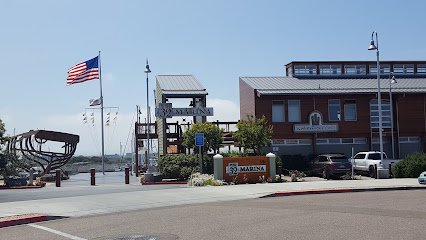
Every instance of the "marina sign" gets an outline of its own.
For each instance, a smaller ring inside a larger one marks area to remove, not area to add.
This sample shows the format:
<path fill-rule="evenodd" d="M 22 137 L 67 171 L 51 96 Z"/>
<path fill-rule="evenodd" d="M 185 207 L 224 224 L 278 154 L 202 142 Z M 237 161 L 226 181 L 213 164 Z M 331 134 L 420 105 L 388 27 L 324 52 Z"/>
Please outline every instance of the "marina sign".
<path fill-rule="evenodd" d="M 174 116 L 213 116 L 213 108 L 211 107 L 199 107 L 199 106 L 192 108 L 173 108 L 171 107 L 171 103 L 167 103 L 165 104 L 160 104 L 158 108 L 155 109 L 155 116 L 161 118 L 170 118 Z"/>

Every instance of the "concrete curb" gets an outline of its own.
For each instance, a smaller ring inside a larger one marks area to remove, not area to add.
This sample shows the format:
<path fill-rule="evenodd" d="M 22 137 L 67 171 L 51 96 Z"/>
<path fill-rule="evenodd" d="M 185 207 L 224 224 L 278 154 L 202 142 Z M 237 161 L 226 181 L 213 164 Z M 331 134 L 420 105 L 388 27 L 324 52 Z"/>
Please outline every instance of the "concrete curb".
<path fill-rule="evenodd" d="M 41 188 L 44 186 L 16 186 L 12 187 L 0 186 L 0 190 L 7 190 L 28 189 Z"/>
<path fill-rule="evenodd" d="M 26 214 L 24 215 L 19 215 L 4 217 L 0 218 L 0 228 L 6 227 L 23 224 L 33 223 L 38 222 L 45 221 L 49 220 L 47 216 L 39 214 Z"/>
<path fill-rule="evenodd" d="M 188 184 L 188 182 L 146 182 L 141 185 L 164 185 L 179 184 Z"/>
<path fill-rule="evenodd" d="M 263 198 L 270 197 L 279 197 L 290 196 L 299 195 L 320 194 L 339 193 L 358 192 L 379 191 L 386 191 L 407 190 L 413 190 L 426 189 L 426 187 L 424 186 L 402 186 L 400 187 L 392 187 L 360 188 L 353 188 L 335 189 L 331 189 L 309 190 L 299 191 L 279 192 L 275 192 L 275 193 L 264 196 Z"/>

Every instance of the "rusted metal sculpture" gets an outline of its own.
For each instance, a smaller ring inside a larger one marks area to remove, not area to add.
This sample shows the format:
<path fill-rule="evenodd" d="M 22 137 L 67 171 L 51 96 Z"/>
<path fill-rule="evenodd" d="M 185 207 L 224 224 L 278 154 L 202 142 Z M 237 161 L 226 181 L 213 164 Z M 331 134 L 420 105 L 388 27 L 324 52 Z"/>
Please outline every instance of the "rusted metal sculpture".
<path fill-rule="evenodd" d="M 66 133 L 42 130 L 38 130 L 36 131 L 31 131 L 14 136 L 9 140 L 7 148 L 9 152 L 15 155 L 20 156 L 24 159 L 37 163 L 43 170 L 45 175 L 65 165 L 75 153 L 77 144 L 80 136 Z M 59 142 L 65 144 L 60 148 L 63 148 L 63 152 L 55 152 L 42 150 L 41 146 L 48 141 Z"/>

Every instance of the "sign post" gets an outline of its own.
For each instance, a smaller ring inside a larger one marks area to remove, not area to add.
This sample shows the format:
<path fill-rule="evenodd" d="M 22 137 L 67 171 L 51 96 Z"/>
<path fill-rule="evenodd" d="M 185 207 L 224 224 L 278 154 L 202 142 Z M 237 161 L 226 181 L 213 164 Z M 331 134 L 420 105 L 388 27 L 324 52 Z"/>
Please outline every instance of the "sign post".
<path fill-rule="evenodd" d="M 200 171 L 201 175 L 203 173 L 203 169 L 202 158 L 203 157 L 202 152 L 204 144 L 204 133 L 196 133 L 195 136 L 195 146 L 199 147 L 200 160 L 199 161 L 200 167 Z"/>

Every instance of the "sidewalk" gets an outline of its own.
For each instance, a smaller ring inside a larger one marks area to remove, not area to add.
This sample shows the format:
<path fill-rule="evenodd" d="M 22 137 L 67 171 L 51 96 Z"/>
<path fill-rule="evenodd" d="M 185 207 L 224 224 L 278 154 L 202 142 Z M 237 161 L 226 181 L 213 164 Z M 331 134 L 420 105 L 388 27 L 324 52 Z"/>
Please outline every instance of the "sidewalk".
<path fill-rule="evenodd" d="M 409 189 L 426 189 L 426 187 L 418 184 L 417 179 L 372 179 L 370 180 L 337 180 L 321 181 L 254 184 L 237 185 L 214 187 L 209 186 L 203 187 L 194 187 L 154 190 L 145 191 L 141 185 L 141 190 L 129 192 L 123 192 L 108 194 L 102 194 L 24 201 L 0 203 L 0 222 L 2 222 L 1 217 L 7 217 L 26 214 L 36 214 L 39 220 L 41 215 L 47 218 L 58 217 L 77 217 L 98 214 L 110 213 L 178 205 L 214 202 L 235 200 L 250 199 L 268 196 L 283 196 L 318 193 L 346 192 L 357 191 L 388 190 Z M 94 187 L 99 188 L 104 187 L 100 185 Z M 50 188 L 55 186 L 46 186 Z"/>

